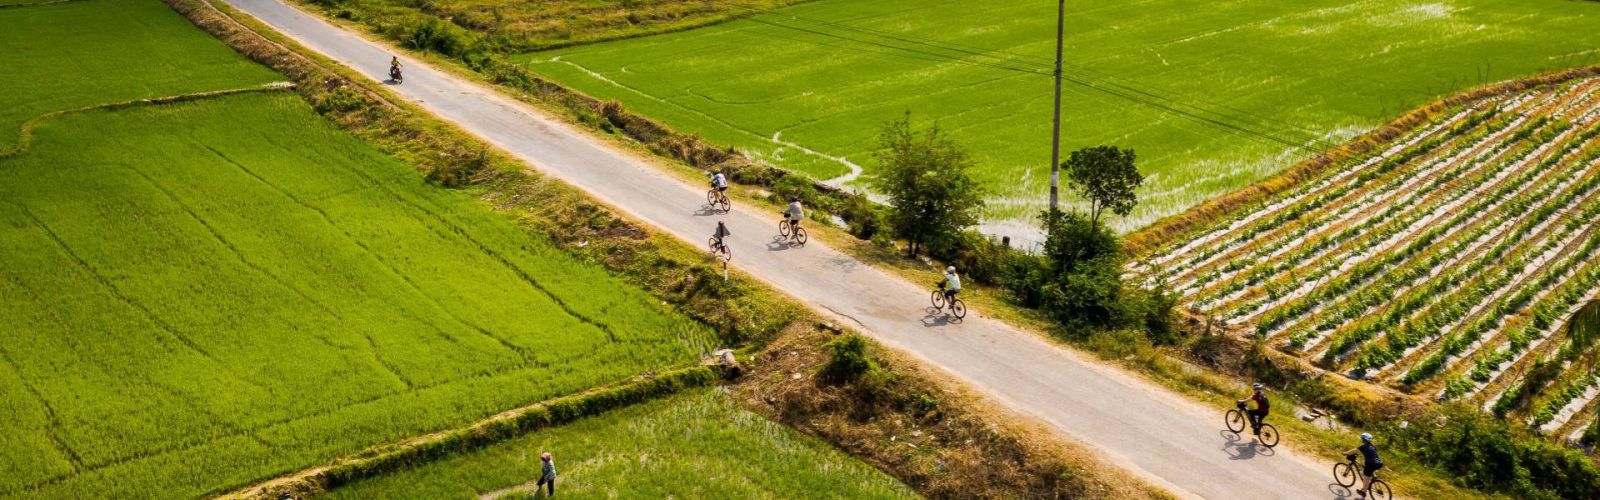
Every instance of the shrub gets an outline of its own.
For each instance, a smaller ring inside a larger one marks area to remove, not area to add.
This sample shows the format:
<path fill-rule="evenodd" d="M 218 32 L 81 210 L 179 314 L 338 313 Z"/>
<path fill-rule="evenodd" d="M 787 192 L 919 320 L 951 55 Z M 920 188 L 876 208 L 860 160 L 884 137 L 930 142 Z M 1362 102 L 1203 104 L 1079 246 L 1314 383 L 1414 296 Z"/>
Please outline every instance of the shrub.
<path fill-rule="evenodd" d="M 338 113 L 349 113 L 366 107 L 371 103 L 362 92 L 342 86 L 321 96 L 316 102 L 314 108 L 319 114 Z"/>
<path fill-rule="evenodd" d="M 405 46 L 413 49 L 430 51 L 449 56 L 461 56 L 472 44 L 471 34 L 458 26 L 434 17 L 427 17 L 416 21 L 406 28 L 407 33 L 400 38 Z"/>
<path fill-rule="evenodd" d="M 833 352 L 829 361 L 824 367 L 822 375 L 828 380 L 839 383 L 854 381 L 863 375 L 876 369 L 875 364 L 868 354 L 866 340 L 858 334 L 849 334 L 825 344 Z"/>
<path fill-rule="evenodd" d="M 1096 329 L 1112 328 L 1122 323 L 1125 317 L 1122 303 L 1123 291 L 1119 275 L 1121 271 L 1119 263 L 1111 259 L 1104 258 L 1081 263 L 1071 271 L 1057 275 L 1043 286 L 1040 295 L 1042 309 L 1071 332 L 1081 335 Z"/>
<path fill-rule="evenodd" d="M 1526 498 L 1587 498 L 1600 490 L 1600 468 L 1580 452 L 1543 441 L 1506 421 L 1481 414 L 1470 407 L 1451 404 L 1433 415 L 1442 423 L 1438 426 L 1416 425 L 1397 431 L 1393 445 L 1406 451 L 1420 461 L 1443 470 L 1464 486 Z"/>

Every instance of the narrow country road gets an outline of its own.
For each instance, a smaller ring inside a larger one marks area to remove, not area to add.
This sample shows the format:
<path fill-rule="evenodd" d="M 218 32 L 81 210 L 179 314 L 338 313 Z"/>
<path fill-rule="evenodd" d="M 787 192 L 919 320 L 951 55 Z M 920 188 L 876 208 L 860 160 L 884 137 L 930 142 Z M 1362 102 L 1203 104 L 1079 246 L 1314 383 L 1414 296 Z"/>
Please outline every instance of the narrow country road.
<path fill-rule="evenodd" d="M 1013 409 L 1040 418 L 1062 434 L 1099 450 L 1108 460 L 1182 496 L 1212 498 L 1337 498 L 1328 469 L 1280 446 L 1274 453 L 1257 454 L 1222 429 L 1222 413 L 1177 395 L 1137 377 L 998 322 L 985 319 L 978 310 L 963 323 L 950 324 L 927 314 L 929 288 L 903 281 L 816 242 L 797 250 L 769 244 L 776 233 L 776 213 L 753 212 L 737 205 L 731 214 L 712 216 L 702 212 L 705 187 L 686 184 L 659 171 L 629 153 L 616 150 L 491 89 L 447 75 L 423 63 L 402 57 L 406 70 L 405 82 L 391 90 L 532 164 L 542 172 L 565 179 L 606 202 L 695 245 L 703 247 L 718 219 L 726 222 L 732 232 L 733 265 L 779 287 L 821 312 L 843 318 L 884 344 L 905 351 L 943 369 Z M 277 0 L 224 0 L 304 44 L 377 80 L 386 80 L 390 50 Z"/>

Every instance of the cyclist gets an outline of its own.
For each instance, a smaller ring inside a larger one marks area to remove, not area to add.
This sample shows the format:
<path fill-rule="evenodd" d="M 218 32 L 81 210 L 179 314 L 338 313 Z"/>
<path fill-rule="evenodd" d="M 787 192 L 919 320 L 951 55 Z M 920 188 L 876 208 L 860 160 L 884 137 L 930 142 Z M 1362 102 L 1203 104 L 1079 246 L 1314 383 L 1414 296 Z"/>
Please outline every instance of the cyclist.
<path fill-rule="evenodd" d="M 1363 484 L 1361 490 L 1357 491 L 1358 497 L 1365 498 L 1371 486 L 1375 472 L 1384 466 L 1376 448 L 1372 442 L 1372 437 L 1370 433 L 1361 433 L 1360 438 L 1363 443 L 1356 448 L 1347 450 L 1344 454 L 1352 459 L 1355 454 L 1359 453 L 1363 456 L 1362 477 Z"/>
<path fill-rule="evenodd" d="M 945 271 L 943 279 L 938 284 L 942 289 L 947 302 L 951 301 L 961 289 L 961 282 L 954 266 L 948 266 Z"/>
<path fill-rule="evenodd" d="M 1253 433 L 1259 435 L 1260 427 L 1266 417 L 1269 413 L 1270 407 L 1269 399 L 1264 392 L 1264 385 L 1256 382 L 1253 386 L 1253 394 L 1247 398 L 1239 400 L 1238 403 L 1242 405 L 1247 401 L 1254 401 L 1256 408 L 1248 410 L 1247 414 L 1252 426 Z"/>
<path fill-rule="evenodd" d="M 711 186 L 714 188 L 725 197 L 726 196 L 725 191 L 727 190 L 728 186 L 727 178 L 721 170 L 713 172 L 711 179 Z"/>
<path fill-rule="evenodd" d="M 797 231 L 804 214 L 802 206 L 798 196 L 790 196 L 787 208 L 783 211 L 783 215 L 790 225 L 790 239 L 797 239 Z"/>
<path fill-rule="evenodd" d="M 723 221 L 718 221 L 716 228 L 712 237 L 716 242 L 717 249 L 726 248 L 725 238 L 732 233 L 728 230 Z"/>
<path fill-rule="evenodd" d="M 401 72 L 401 63 L 397 56 L 392 56 L 391 59 L 389 73 L 392 79 L 399 79 Z"/>

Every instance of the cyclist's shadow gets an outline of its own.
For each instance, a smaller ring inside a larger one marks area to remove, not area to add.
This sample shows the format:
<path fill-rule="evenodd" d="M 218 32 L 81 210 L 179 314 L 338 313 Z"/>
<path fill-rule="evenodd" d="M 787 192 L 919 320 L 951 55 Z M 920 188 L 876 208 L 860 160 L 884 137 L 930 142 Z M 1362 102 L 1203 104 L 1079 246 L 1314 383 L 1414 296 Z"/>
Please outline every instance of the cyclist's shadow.
<path fill-rule="evenodd" d="M 700 207 L 692 214 L 696 216 L 703 217 L 721 215 L 722 213 L 715 209 L 712 205 L 707 204 Z"/>
<path fill-rule="evenodd" d="M 768 251 L 784 251 L 793 248 L 795 246 L 788 237 L 780 235 L 775 235 L 772 240 L 767 243 L 766 247 Z"/>
<path fill-rule="evenodd" d="M 1226 440 L 1221 449 L 1230 456 L 1230 460 L 1250 460 L 1258 456 L 1273 456 L 1275 453 L 1273 449 L 1260 444 L 1254 439 L 1223 429 L 1218 433 Z"/>
<path fill-rule="evenodd" d="M 952 324 L 958 324 L 963 323 L 961 319 L 945 312 L 941 309 L 930 307 L 925 307 L 925 316 L 920 320 L 924 327 L 932 328 L 948 326 Z"/>

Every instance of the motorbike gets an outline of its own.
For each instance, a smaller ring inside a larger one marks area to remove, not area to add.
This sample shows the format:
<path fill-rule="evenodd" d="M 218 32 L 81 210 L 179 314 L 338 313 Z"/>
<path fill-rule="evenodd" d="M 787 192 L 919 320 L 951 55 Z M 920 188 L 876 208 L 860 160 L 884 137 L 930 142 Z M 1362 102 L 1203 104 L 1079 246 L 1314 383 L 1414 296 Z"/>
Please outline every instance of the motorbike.
<path fill-rule="evenodd" d="M 403 79 L 400 67 L 396 66 L 392 66 L 389 71 L 389 75 L 394 83 L 401 83 Z"/>

